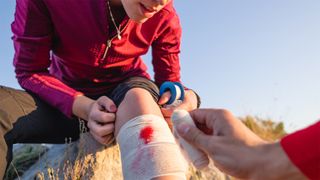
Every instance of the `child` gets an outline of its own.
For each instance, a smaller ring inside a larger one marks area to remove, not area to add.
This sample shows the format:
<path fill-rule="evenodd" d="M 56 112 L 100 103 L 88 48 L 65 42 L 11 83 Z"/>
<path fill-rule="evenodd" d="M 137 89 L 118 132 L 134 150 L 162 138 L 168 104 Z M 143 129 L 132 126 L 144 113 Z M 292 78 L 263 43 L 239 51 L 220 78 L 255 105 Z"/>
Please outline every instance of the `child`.
<path fill-rule="evenodd" d="M 66 137 L 71 137 L 73 141 L 79 138 L 78 118 L 85 120 L 92 136 L 99 142 L 103 144 L 109 144 L 117 136 L 121 151 L 126 151 L 123 147 L 128 141 L 135 142 L 129 148 L 140 152 L 139 145 L 146 146 L 152 141 L 171 144 L 172 157 L 176 156 L 176 149 L 170 140 L 164 140 L 153 137 L 171 136 L 163 125 L 163 119 L 170 117 L 171 110 L 160 109 L 158 104 L 164 104 L 170 96 L 167 92 L 159 100 L 158 87 L 165 81 L 180 81 L 180 69 L 179 60 L 181 29 L 178 17 L 175 11 L 171 0 L 86 0 L 68 1 L 46 0 L 17 0 L 15 19 L 12 25 L 13 37 L 15 50 L 14 61 L 16 76 L 20 84 L 26 91 L 17 90 L 1 86 L 0 91 L 0 131 L 1 135 L 0 143 L 1 153 L 0 177 L 3 176 L 6 166 L 10 163 L 12 156 L 12 144 L 17 143 L 64 143 Z M 153 169 L 155 174 L 142 174 L 141 177 L 180 177 L 183 170 L 177 164 L 173 169 L 169 169 L 162 172 L 158 169 Z M 147 53 L 149 47 L 152 47 L 152 59 L 155 75 L 155 83 L 150 80 L 147 69 L 140 56 Z M 188 110 L 195 109 L 199 101 L 196 94 L 190 90 L 186 90 L 185 101 L 178 107 Z M 137 172 L 130 169 L 130 164 L 134 164 L 134 157 L 129 157 L 125 178 L 136 176 Z M 140 135 L 144 133 L 143 129 L 147 127 L 153 135 L 143 140 L 144 136 L 135 137 L 132 133 L 139 130 Z M 143 157 L 150 167 L 155 166 L 151 162 L 162 162 L 161 158 L 149 160 Z M 160 156 L 163 152 L 163 144 L 157 149 L 151 149 Z M 124 152 L 124 156 L 131 153 Z"/>

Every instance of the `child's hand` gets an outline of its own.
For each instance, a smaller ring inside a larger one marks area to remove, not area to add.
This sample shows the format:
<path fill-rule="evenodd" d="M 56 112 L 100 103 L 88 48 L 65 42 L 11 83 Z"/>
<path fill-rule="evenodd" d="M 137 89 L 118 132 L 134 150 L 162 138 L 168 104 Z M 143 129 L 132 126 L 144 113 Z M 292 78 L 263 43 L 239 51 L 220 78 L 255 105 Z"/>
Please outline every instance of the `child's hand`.
<path fill-rule="evenodd" d="M 197 108 L 197 98 L 195 94 L 192 90 L 185 90 L 185 94 L 183 102 L 177 106 L 161 107 L 161 111 L 170 128 L 172 128 L 172 124 L 171 119 L 170 120 L 172 114 L 175 109 L 183 109 L 189 111 L 190 111 Z M 171 96 L 171 95 L 170 91 L 166 91 L 168 92 L 163 93 L 158 102 L 159 105 L 163 105 L 167 103 L 169 100 Z"/>
<path fill-rule="evenodd" d="M 117 109 L 113 101 L 107 97 L 106 96 L 102 96 L 93 103 L 88 114 L 88 126 L 93 137 L 100 143 L 106 145 L 110 143 L 114 140 L 114 134 L 113 136 L 114 129 L 115 113 Z"/>
<path fill-rule="evenodd" d="M 195 94 L 192 90 L 185 90 L 185 96 L 183 101 L 179 106 L 178 105 L 176 109 L 183 109 L 189 111 L 196 109 L 197 109 L 197 98 Z"/>

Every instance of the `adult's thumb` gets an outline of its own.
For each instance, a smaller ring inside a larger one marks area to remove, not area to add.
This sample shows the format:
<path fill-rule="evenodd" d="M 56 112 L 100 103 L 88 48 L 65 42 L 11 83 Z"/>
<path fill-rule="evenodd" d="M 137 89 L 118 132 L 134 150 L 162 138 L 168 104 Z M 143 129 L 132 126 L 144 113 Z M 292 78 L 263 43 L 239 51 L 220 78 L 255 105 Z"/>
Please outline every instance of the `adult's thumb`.
<path fill-rule="evenodd" d="M 202 131 L 195 127 L 188 124 L 187 124 L 182 123 L 177 126 L 177 130 L 180 136 L 190 143 L 197 147 L 206 151 L 208 151 L 208 144 L 210 140 L 210 136 L 203 133 Z"/>

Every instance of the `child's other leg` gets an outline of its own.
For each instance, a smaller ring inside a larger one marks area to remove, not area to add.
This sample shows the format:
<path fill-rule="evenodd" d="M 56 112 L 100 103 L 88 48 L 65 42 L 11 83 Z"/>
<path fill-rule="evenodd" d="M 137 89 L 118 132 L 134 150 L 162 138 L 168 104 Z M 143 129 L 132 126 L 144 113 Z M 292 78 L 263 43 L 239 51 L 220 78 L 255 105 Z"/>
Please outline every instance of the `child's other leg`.
<path fill-rule="evenodd" d="M 125 179 L 185 179 L 185 174 L 186 168 L 180 151 L 168 126 L 163 117 L 154 97 L 148 88 L 137 87 L 131 84 L 131 88 L 125 94 L 125 96 L 118 108 L 115 127 L 115 135 L 120 146 L 122 161 L 123 171 Z"/>
<path fill-rule="evenodd" d="M 78 139 L 80 132 L 78 119 L 69 119 L 57 110 L 53 108 L 36 96 L 27 92 L 6 87 L 0 85 L 0 179 L 3 178 L 5 171 L 12 159 L 12 146 L 16 143 L 65 143 L 66 137 L 69 141 L 69 137 L 73 141 Z"/>

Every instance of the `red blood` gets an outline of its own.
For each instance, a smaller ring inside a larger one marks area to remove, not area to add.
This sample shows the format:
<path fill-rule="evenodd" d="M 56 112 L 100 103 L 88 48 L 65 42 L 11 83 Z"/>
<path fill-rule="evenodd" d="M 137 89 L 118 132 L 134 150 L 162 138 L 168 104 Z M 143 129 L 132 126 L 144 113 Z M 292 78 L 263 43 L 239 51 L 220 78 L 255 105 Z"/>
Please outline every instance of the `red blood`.
<path fill-rule="evenodd" d="M 140 139 L 143 139 L 145 144 L 149 144 L 147 143 L 151 142 L 154 130 L 153 129 L 151 126 L 147 126 L 143 128 L 140 132 Z"/>

